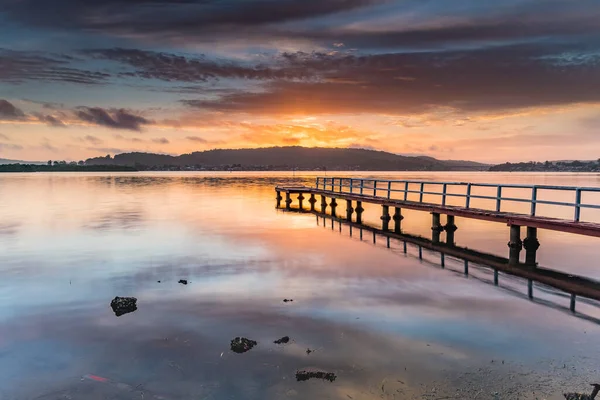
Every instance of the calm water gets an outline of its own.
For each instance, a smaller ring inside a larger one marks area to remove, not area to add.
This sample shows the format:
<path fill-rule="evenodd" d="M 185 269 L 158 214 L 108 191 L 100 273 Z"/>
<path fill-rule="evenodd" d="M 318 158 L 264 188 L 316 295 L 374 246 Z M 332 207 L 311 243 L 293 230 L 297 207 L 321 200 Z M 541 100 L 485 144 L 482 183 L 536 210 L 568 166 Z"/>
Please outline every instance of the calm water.
<path fill-rule="evenodd" d="M 0 175 L 0 399 L 201 399 L 427 399 L 458 398 L 499 399 L 561 399 L 562 390 L 588 391 L 589 384 L 600 380 L 600 313 L 596 304 L 577 303 L 585 318 L 564 312 L 569 299 L 536 288 L 537 301 L 526 300 L 526 282 L 501 275 L 501 287 L 490 286 L 490 272 L 474 268 L 470 277 L 438 268 L 436 255 L 427 253 L 421 262 L 412 248 L 406 256 L 397 242 L 373 244 L 370 237 L 349 236 L 348 227 L 318 223 L 314 215 L 275 211 L 274 184 L 314 182 L 312 176 L 240 174 L 38 174 Z M 600 279 L 597 239 L 541 231 L 539 261 L 544 266 Z M 600 186 L 599 175 L 553 174 L 414 174 L 380 175 L 395 178 Z M 507 252 L 508 228 L 499 224 L 458 219 L 457 244 L 505 256 Z M 430 235 L 430 215 L 407 212 L 404 227 L 408 233 Z M 108 304 L 114 296 L 137 296 L 138 311 L 116 318 Z M 296 370 L 317 369 L 336 373 L 337 381 L 295 382 Z M 228 344 L 236 335 L 258 340 L 258 346 L 244 354 L 233 354 Z M 367 222 L 377 223 L 379 209 L 367 208 Z M 83 378 L 87 373 L 110 379 L 106 383 Z M 293 340 L 285 346 L 272 342 L 286 334 Z M 461 269 L 458 261 L 448 260 L 448 268 Z M 189 279 L 187 287 L 178 283 L 178 279 Z"/>

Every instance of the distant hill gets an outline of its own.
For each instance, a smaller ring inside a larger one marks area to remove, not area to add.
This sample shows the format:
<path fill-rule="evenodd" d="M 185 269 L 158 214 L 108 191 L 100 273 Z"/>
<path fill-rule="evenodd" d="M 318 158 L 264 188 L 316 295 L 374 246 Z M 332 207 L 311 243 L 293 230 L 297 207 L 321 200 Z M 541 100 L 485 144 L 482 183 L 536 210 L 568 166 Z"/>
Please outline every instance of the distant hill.
<path fill-rule="evenodd" d="M 86 160 L 86 165 L 125 165 L 143 169 L 172 166 L 177 167 L 192 167 L 210 169 L 288 170 L 294 168 L 301 170 L 315 170 L 325 168 L 329 170 L 356 170 L 391 171 L 408 170 L 412 171 L 429 170 L 486 170 L 489 166 L 484 164 L 467 161 L 447 161 L 426 157 L 417 157 L 403 156 L 387 152 L 361 149 L 335 148 L 308 148 L 296 146 L 290 147 L 279 147 L 248 149 L 220 149 L 198 152 L 176 156 L 148 153 L 133 152 L 104 157 L 93 158 Z"/>
<path fill-rule="evenodd" d="M 0 158 L 0 165 L 7 164 L 21 164 L 36 165 L 40 165 L 45 164 L 48 162 L 34 161 L 28 161 L 16 160 L 4 159 Z"/>

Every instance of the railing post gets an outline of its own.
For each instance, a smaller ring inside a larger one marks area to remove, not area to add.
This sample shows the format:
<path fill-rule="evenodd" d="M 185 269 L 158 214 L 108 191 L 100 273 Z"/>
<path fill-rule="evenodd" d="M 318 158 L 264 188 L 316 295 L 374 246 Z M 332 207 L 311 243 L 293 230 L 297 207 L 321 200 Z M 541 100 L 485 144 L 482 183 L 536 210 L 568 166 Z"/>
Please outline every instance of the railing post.
<path fill-rule="evenodd" d="M 335 178 L 331 178 L 331 191 L 333 192 L 334 190 Z"/>
<path fill-rule="evenodd" d="M 471 192 L 471 183 L 468 183 L 467 186 L 466 203 L 466 208 L 468 209 L 470 208 Z"/>
<path fill-rule="evenodd" d="M 363 195 L 364 189 L 364 181 L 362 178 L 360 181 L 360 194 Z"/>
<path fill-rule="evenodd" d="M 373 196 L 376 197 L 377 189 L 377 180 L 373 180 Z"/>
<path fill-rule="evenodd" d="M 351 177 L 349 182 L 350 184 L 350 192 L 352 195 L 353 191 L 353 180 Z"/>
<path fill-rule="evenodd" d="M 580 220 L 581 206 L 581 197 L 582 192 L 580 188 L 577 188 L 576 190 L 575 209 L 575 213 L 574 218 L 575 222 L 579 222 Z"/>
<path fill-rule="evenodd" d="M 422 203 L 423 201 L 423 195 L 425 184 L 424 182 L 421 182 L 420 187 L 420 195 L 419 202 Z"/>
<path fill-rule="evenodd" d="M 321 177 L 317 177 L 316 180 L 316 186 L 317 190 L 319 188 L 320 178 Z"/>
<path fill-rule="evenodd" d="M 530 215 L 533 216 L 535 216 L 536 211 L 537 199 L 537 187 L 535 186 L 532 187 L 531 206 Z"/>
<path fill-rule="evenodd" d="M 408 197 L 409 182 L 407 182 L 409 181 L 405 182 L 404 199 L 404 201 L 407 201 Z"/>
<path fill-rule="evenodd" d="M 387 196 L 388 199 L 392 198 L 391 197 L 391 188 L 392 182 L 390 181 L 388 181 Z"/>
<path fill-rule="evenodd" d="M 502 190 L 502 186 L 498 186 L 497 191 L 496 210 L 496 212 L 500 212 L 501 210 L 501 206 Z"/>
<path fill-rule="evenodd" d="M 445 182 L 443 185 L 442 206 L 445 206 L 446 204 L 447 185 Z"/>
<path fill-rule="evenodd" d="M 343 187 L 342 188 L 343 183 L 343 178 L 340 178 L 339 181 L 339 191 L 341 194 Z"/>

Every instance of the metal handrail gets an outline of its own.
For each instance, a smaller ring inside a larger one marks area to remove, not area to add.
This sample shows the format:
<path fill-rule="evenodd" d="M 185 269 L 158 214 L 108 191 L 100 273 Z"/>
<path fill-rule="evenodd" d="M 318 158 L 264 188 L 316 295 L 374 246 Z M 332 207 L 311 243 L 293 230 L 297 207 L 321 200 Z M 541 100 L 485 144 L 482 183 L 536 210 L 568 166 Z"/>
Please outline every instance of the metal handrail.
<path fill-rule="evenodd" d="M 465 198 L 465 208 L 470 209 L 471 199 L 496 200 L 495 211 L 501 212 L 502 201 L 508 202 L 531 203 L 529 216 L 535 216 L 538 204 L 573 207 L 574 211 L 574 221 L 579 222 L 581 218 L 581 208 L 600 209 L 600 205 L 586 203 L 582 203 L 582 194 L 586 192 L 593 192 L 600 193 L 600 188 L 588 187 L 541 185 L 499 184 L 456 182 L 419 181 L 411 180 L 387 180 L 339 177 L 316 177 L 316 188 L 342 193 L 345 189 L 349 189 L 349 193 L 355 193 L 363 195 L 369 195 L 391 199 L 392 193 L 404 193 L 404 201 L 408 201 L 408 194 L 419 194 L 419 203 L 424 203 L 424 195 L 441 196 L 441 205 L 445 206 L 447 197 L 454 197 Z M 573 203 L 538 199 L 539 190 L 552 191 L 574 192 L 575 199 Z M 530 190 L 530 196 L 526 198 L 503 197 L 503 189 L 525 189 Z M 472 193 L 472 188 L 496 188 L 496 196 L 487 196 Z M 448 186 L 466 188 L 465 193 L 447 193 Z M 430 186 L 442 186 L 442 191 L 433 191 Z M 419 185 L 419 190 L 411 190 L 410 185 Z M 378 196 L 378 192 L 387 194 L 385 196 Z M 397 188 L 400 183 L 402 188 Z"/>

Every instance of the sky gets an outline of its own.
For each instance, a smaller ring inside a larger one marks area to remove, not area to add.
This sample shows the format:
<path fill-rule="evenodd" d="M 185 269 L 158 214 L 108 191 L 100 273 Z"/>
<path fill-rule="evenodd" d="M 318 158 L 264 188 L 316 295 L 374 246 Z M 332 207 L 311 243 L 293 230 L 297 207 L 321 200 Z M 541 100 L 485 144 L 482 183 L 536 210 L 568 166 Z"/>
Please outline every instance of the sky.
<path fill-rule="evenodd" d="M 179 154 L 218 148 L 246 148 L 294 145 L 373 149 L 408 155 L 426 155 L 442 159 L 472 160 L 490 163 L 600 158 L 600 0 L 583 0 L 331 0 L 0 0 L 0 158 L 27 160 L 75 160 L 133 151 Z"/>

